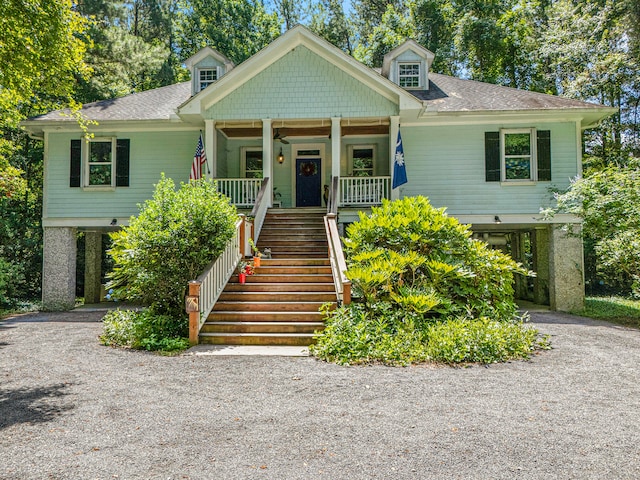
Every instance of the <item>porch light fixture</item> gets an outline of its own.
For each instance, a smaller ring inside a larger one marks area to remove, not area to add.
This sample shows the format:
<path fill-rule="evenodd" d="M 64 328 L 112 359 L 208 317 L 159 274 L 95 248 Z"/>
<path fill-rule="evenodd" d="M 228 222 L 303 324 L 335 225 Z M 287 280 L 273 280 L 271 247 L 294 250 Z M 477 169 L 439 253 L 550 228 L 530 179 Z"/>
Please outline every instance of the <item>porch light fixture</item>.
<path fill-rule="evenodd" d="M 117 219 L 115 218 L 111 221 L 110 225 L 113 226 L 117 225 Z"/>
<path fill-rule="evenodd" d="M 282 151 L 282 147 L 281 147 L 279 155 L 277 156 L 277 160 L 279 164 L 283 164 L 285 158 Z"/>
<path fill-rule="evenodd" d="M 495 215 L 494 219 L 494 223 L 496 224 L 500 224 L 502 223 L 500 217 L 497 215 Z"/>

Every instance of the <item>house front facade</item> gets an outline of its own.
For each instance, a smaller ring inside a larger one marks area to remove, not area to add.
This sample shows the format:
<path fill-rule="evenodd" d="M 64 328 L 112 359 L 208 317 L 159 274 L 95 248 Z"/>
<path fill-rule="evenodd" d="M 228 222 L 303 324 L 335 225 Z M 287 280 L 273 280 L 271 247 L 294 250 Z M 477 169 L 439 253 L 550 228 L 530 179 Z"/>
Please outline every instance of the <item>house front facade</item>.
<path fill-rule="evenodd" d="M 432 53 L 410 40 L 386 55 L 380 72 L 367 67 L 299 25 L 237 67 L 219 52 L 207 47 L 185 62 L 191 71 L 191 81 L 83 106 L 82 115 L 98 123 L 89 127 L 93 137 L 86 141 L 76 121 L 54 111 L 23 123 L 33 136 L 45 139 L 43 304 L 48 309 L 72 308 L 75 297 L 77 232 L 86 233 L 85 301 L 99 301 L 101 235 L 125 225 L 151 195 L 162 171 L 177 182 L 188 181 L 198 137 L 202 136 L 207 160 L 201 173 L 218 181 L 218 187 L 241 209 L 253 207 L 263 179 L 269 179 L 268 201 L 271 208 L 325 208 L 329 195 L 337 203 L 339 223 L 346 224 L 383 199 L 422 195 L 464 223 L 471 224 L 474 235 L 528 263 L 538 273 L 532 285 L 520 280 L 519 296 L 565 311 L 581 305 L 584 295 L 581 239 L 566 235 L 560 226 L 580 221 L 567 215 L 545 220 L 539 210 L 554 203 L 550 188 L 564 188 L 581 172 L 582 132 L 612 113 L 612 108 L 431 73 Z M 402 138 L 408 182 L 395 189 L 391 187 L 398 136 Z"/>

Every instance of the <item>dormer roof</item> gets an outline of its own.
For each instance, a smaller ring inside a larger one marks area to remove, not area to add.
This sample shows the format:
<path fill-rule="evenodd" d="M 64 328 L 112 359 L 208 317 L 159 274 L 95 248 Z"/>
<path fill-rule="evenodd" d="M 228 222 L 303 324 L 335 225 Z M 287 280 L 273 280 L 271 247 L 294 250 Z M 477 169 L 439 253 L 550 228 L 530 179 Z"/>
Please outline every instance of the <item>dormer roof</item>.
<path fill-rule="evenodd" d="M 208 57 L 212 57 L 219 62 L 225 65 L 227 72 L 234 67 L 234 63 L 224 55 L 211 47 L 206 46 L 190 57 L 185 61 L 186 66 L 190 71 L 196 65 L 203 60 Z"/>
<path fill-rule="evenodd" d="M 410 39 L 386 54 L 383 59 L 383 63 L 381 72 L 383 76 L 389 78 L 390 74 L 391 66 L 394 60 L 398 59 L 402 54 L 408 51 L 412 51 L 426 62 L 427 68 L 430 70 L 431 65 L 435 57 L 435 54 L 418 43 L 414 40 Z"/>

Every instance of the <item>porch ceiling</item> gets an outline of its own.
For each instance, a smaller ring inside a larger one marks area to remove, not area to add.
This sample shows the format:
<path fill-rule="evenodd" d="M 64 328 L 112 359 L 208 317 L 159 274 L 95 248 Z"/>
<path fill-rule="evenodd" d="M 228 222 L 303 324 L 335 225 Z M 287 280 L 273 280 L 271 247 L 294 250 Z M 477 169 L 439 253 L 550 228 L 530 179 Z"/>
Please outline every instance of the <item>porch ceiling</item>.
<path fill-rule="evenodd" d="M 318 127 L 286 127 L 278 128 L 281 137 L 329 137 L 331 133 L 331 126 L 320 126 Z M 358 125 L 354 126 L 342 126 L 341 130 L 342 136 L 379 135 L 387 135 L 389 132 L 389 125 Z M 262 128 L 246 127 L 225 127 L 220 129 L 227 138 L 260 138 L 262 135 Z"/>

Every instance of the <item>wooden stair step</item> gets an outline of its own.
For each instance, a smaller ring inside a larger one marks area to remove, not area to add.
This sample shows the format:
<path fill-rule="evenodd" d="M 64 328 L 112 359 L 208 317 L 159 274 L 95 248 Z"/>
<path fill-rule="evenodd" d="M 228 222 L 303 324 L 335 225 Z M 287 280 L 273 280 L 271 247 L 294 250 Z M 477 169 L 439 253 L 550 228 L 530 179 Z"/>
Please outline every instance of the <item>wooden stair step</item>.
<path fill-rule="evenodd" d="M 220 296 L 218 302 L 225 302 L 237 301 L 242 302 L 327 302 L 336 301 L 336 294 L 329 292 L 280 292 L 274 291 L 266 292 L 244 291 L 223 291 Z"/>
<path fill-rule="evenodd" d="M 331 292 L 335 294 L 335 285 L 332 283 L 247 283 L 243 284 L 235 283 L 228 283 L 224 290 L 226 292 L 246 291 L 253 292 Z"/>
<path fill-rule="evenodd" d="M 243 301 L 239 302 L 233 301 L 217 301 L 213 311 L 224 310 L 229 311 L 280 311 L 303 312 L 313 312 L 318 311 L 323 304 L 328 302 L 318 301 L 278 302 L 278 301 L 265 302 L 253 301 Z"/>
<path fill-rule="evenodd" d="M 202 333 L 312 333 L 323 330 L 325 326 L 323 322 L 277 322 L 267 321 L 263 322 L 247 321 L 240 322 L 218 321 L 213 322 L 205 322 L 201 330 Z"/>
<path fill-rule="evenodd" d="M 248 333 L 237 334 L 233 333 L 201 333 L 199 339 L 200 343 L 206 344 L 223 345 L 240 345 L 291 346 L 307 346 L 313 343 L 313 334 L 307 333 L 260 333 L 256 334 Z"/>
<path fill-rule="evenodd" d="M 331 274 L 332 272 L 330 266 L 286 266 L 261 266 L 254 269 L 255 271 L 254 275 L 260 275 L 281 274 L 285 275 L 294 274 Z"/>
<path fill-rule="evenodd" d="M 273 259 L 261 258 L 261 266 L 326 266 L 330 265 L 330 260 L 327 258 L 308 258 L 304 259 L 296 258 L 289 258 L 291 259 L 283 258 Z"/>
<path fill-rule="evenodd" d="M 279 274 L 254 274 L 246 277 L 246 282 L 249 283 L 306 283 L 326 283 L 333 282 L 333 276 L 330 274 L 290 274 L 286 276 Z M 238 276 L 234 275 L 231 279 L 231 282 L 238 283 Z"/>
<path fill-rule="evenodd" d="M 244 312 L 246 311 L 212 311 L 207 318 L 207 321 L 260 321 L 283 322 L 317 322 L 322 321 L 322 315 L 319 311 L 311 312 L 292 312 L 254 311 Z"/>

